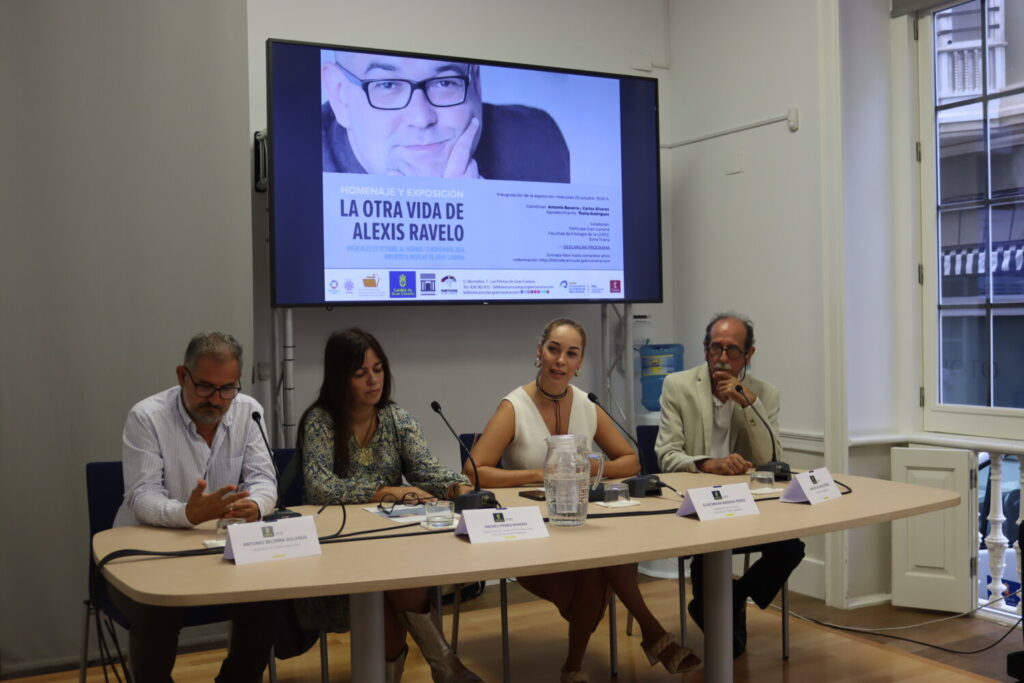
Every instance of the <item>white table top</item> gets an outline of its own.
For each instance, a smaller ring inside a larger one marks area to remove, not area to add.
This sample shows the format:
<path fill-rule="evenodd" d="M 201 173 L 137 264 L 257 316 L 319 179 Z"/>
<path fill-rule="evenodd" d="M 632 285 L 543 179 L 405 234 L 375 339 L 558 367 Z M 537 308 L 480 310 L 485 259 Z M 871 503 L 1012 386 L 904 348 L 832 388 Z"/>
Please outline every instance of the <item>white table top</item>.
<path fill-rule="evenodd" d="M 390 535 L 412 532 L 415 536 L 323 544 L 321 556 L 275 561 L 238 567 L 218 555 L 181 558 L 122 558 L 105 565 L 103 574 L 122 592 L 140 602 L 170 607 L 357 593 L 546 573 L 696 554 L 841 530 L 939 510 L 960 504 L 959 496 L 949 491 L 850 475 L 838 475 L 838 480 L 852 487 L 853 493 L 817 506 L 761 501 L 760 515 L 708 522 L 666 514 L 612 518 L 608 513 L 678 509 L 679 498 L 667 489 L 664 496 L 643 498 L 641 505 L 612 511 L 592 504 L 587 523 L 571 528 L 549 526 L 550 538 L 478 545 L 450 533 L 431 533 L 416 525 L 398 531 L 395 524 L 364 511 L 362 505 L 349 505 L 346 532 L 377 528 Z M 193 529 L 165 529 L 137 526 L 110 529 L 93 538 L 93 553 L 98 559 L 117 549 L 183 550 L 201 548 L 204 540 L 217 537 L 212 521 Z M 661 474 L 662 479 L 681 491 L 688 488 L 738 482 L 746 478 L 684 473 Z M 339 506 L 328 507 L 316 520 L 320 535 L 336 532 L 342 518 Z M 499 501 L 508 506 L 546 505 L 517 496 L 517 489 L 496 489 Z M 307 514 L 316 513 L 316 506 L 302 506 L 296 509 Z"/>

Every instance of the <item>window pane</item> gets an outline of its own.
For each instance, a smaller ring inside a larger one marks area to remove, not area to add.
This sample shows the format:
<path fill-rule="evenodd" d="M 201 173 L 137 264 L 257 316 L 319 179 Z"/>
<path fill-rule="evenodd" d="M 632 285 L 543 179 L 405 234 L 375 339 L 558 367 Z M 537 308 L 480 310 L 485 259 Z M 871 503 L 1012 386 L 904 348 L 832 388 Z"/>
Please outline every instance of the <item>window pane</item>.
<path fill-rule="evenodd" d="M 987 318 L 984 314 L 976 315 L 944 315 L 940 318 L 941 332 L 941 403 L 989 406 L 989 343 Z"/>
<path fill-rule="evenodd" d="M 1024 115 L 1024 94 L 991 100 L 988 105 L 991 158 L 992 198 L 1024 195 Z"/>
<path fill-rule="evenodd" d="M 982 95 L 982 59 L 981 0 L 974 0 L 936 13 L 933 21 L 935 36 L 935 87 L 937 104 L 943 104 Z"/>
<path fill-rule="evenodd" d="M 992 276 L 992 290 L 993 300 L 1003 303 L 1007 303 L 1024 301 L 1024 203 L 1015 203 L 1007 205 L 993 206 L 991 214 L 992 236 L 992 255 L 989 260 L 989 264 Z"/>
<path fill-rule="evenodd" d="M 1024 309 L 1011 314 L 994 316 L 993 321 L 994 385 L 994 406 L 1024 408 Z"/>
<path fill-rule="evenodd" d="M 988 15 L 988 81 L 990 93 L 997 93 L 1007 89 L 1017 88 L 1024 83 L 1024 45 L 1020 27 L 1024 21 L 1024 4 L 1019 0 L 989 0 Z"/>
<path fill-rule="evenodd" d="M 981 208 L 942 211 L 939 216 L 940 244 L 938 271 L 940 275 L 940 304 L 961 303 L 965 297 L 977 302 L 985 302 L 988 294 L 988 211 Z"/>
<path fill-rule="evenodd" d="M 983 106 L 979 103 L 944 110 L 937 113 L 937 135 L 939 151 L 939 170 L 940 204 L 981 199 L 987 196 L 987 165 L 983 120 Z"/>
<path fill-rule="evenodd" d="M 937 152 L 937 230 L 939 402 L 969 406 L 1024 408 L 1024 91 L 1024 20 L 1024 0 L 971 0 L 934 13 L 935 136 Z"/>

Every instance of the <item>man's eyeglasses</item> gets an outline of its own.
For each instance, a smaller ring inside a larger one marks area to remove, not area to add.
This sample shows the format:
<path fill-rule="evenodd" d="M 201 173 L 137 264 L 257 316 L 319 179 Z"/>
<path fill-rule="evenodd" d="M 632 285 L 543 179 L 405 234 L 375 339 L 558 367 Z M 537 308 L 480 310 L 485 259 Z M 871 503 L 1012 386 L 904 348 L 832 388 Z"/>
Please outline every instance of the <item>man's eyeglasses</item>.
<path fill-rule="evenodd" d="M 239 394 L 241 387 L 238 385 L 227 385 L 218 387 L 207 382 L 196 382 L 186 367 L 186 373 L 193 385 L 196 395 L 202 398 L 207 398 L 212 397 L 214 393 L 219 393 L 221 398 L 226 399 L 233 399 Z"/>
<path fill-rule="evenodd" d="M 384 110 L 400 110 L 408 106 L 415 91 L 421 89 L 431 105 L 438 107 L 449 107 L 459 105 L 465 102 L 470 81 L 468 75 L 447 75 L 416 81 L 401 79 L 361 79 L 338 63 L 338 68 L 343 72 L 348 80 L 363 89 L 372 108 Z"/>
<path fill-rule="evenodd" d="M 736 345 L 723 346 L 722 344 L 715 342 L 717 343 L 712 343 L 706 347 L 709 353 L 714 357 L 719 357 L 724 351 L 730 360 L 736 360 L 744 355 L 743 349 Z"/>
<path fill-rule="evenodd" d="M 427 499 L 422 499 L 413 492 L 409 492 L 399 498 L 391 494 L 384 494 L 378 504 L 378 509 L 390 516 L 395 513 L 395 508 L 399 506 L 411 506 L 422 505 Z"/>

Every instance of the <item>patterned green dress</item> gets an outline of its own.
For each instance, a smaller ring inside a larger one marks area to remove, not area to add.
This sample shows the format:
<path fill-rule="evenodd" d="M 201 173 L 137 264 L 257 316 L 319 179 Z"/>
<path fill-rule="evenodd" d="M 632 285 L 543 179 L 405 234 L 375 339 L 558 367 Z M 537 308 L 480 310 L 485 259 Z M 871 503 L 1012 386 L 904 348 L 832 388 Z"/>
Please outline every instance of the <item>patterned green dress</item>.
<path fill-rule="evenodd" d="M 350 440 L 350 470 L 347 477 L 339 477 L 333 470 L 334 448 L 334 423 L 327 411 L 318 407 L 310 411 L 302 425 L 303 435 L 303 469 L 306 502 L 313 504 L 335 503 L 350 504 L 368 503 L 381 486 L 402 486 L 403 475 L 410 485 L 418 487 L 440 498 L 444 497 L 450 485 L 454 483 L 469 484 L 467 478 L 444 467 L 430 454 L 418 423 L 408 412 L 393 403 L 378 410 L 378 429 L 366 448 L 360 448 L 355 438 Z M 345 595 L 295 599 L 294 604 L 295 615 L 301 628 L 306 631 L 348 632 L 350 623 L 349 597 Z"/>
<path fill-rule="evenodd" d="M 317 407 L 310 411 L 302 427 L 304 433 L 303 466 L 306 501 L 313 504 L 334 503 L 352 504 L 369 502 L 380 487 L 403 485 L 403 475 L 409 484 L 442 498 L 453 483 L 470 484 L 466 477 L 443 466 L 432 456 L 417 421 L 405 410 L 392 403 L 378 410 L 378 427 L 368 446 L 360 449 L 354 437 L 350 441 L 350 466 L 348 476 L 340 478 L 333 470 L 334 446 L 333 421 L 325 409 Z"/>

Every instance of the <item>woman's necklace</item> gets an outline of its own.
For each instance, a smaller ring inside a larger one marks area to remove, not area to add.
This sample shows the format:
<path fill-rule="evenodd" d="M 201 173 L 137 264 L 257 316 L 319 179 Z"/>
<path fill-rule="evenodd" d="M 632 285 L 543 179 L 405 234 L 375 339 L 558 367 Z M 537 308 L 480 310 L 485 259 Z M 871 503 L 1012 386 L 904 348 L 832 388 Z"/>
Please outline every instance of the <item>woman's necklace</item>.
<path fill-rule="evenodd" d="M 561 394 L 552 394 L 548 392 L 541 386 L 540 379 L 539 372 L 535 382 L 538 392 L 545 398 L 549 400 L 554 404 L 555 412 L 555 435 L 563 434 L 561 420 L 560 401 L 568 395 L 569 387 L 567 386 Z"/>
<path fill-rule="evenodd" d="M 362 438 L 357 441 L 357 448 L 355 456 L 355 460 L 362 465 L 368 465 L 372 463 L 374 459 L 374 453 L 371 444 L 376 425 L 377 419 L 376 411 L 374 412 L 370 419 Z"/>

